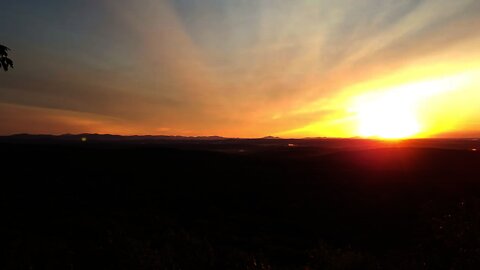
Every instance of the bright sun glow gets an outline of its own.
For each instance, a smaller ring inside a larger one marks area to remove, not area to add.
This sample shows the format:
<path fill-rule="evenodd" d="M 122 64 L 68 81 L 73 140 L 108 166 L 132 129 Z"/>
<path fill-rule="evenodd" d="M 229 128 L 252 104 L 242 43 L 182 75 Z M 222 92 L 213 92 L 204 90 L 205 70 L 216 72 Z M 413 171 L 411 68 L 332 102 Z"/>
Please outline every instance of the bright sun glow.
<path fill-rule="evenodd" d="M 362 106 L 358 112 L 359 130 L 359 135 L 365 137 L 378 137 L 392 139 L 403 138 L 412 136 L 420 132 L 420 125 L 415 113 L 415 110 L 411 101 L 406 99 L 401 98 L 397 99 L 393 97 L 387 96 L 380 98 Z"/>
<path fill-rule="evenodd" d="M 417 136 L 421 133 L 427 133 L 421 121 L 420 106 L 428 106 L 428 99 L 433 96 L 448 91 L 458 89 L 466 80 L 466 74 L 444 77 L 444 78 L 408 84 L 380 91 L 376 91 L 361 95 L 356 99 L 353 107 L 353 111 L 356 115 L 358 127 L 358 135 L 364 137 L 374 137 L 388 139 L 399 139 Z"/>

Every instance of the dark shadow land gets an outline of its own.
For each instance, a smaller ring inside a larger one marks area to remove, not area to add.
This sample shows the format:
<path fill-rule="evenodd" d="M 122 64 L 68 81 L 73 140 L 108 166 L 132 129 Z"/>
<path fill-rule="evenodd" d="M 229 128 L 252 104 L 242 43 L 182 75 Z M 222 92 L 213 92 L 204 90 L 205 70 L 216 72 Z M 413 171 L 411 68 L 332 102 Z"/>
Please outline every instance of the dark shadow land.
<path fill-rule="evenodd" d="M 54 137 L 17 136 L 0 138 L 2 157 L 0 248 L 0 269 L 477 269 L 480 264 L 480 153 L 471 150 L 479 144 L 474 140 L 421 140 L 398 143 L 384 143 L 360 140 L 227 140 L 219 138 L 205 138 L 197 140 L 164 138 L 125 138 L 88 135 L 85 143 L 78 136 Z"/>

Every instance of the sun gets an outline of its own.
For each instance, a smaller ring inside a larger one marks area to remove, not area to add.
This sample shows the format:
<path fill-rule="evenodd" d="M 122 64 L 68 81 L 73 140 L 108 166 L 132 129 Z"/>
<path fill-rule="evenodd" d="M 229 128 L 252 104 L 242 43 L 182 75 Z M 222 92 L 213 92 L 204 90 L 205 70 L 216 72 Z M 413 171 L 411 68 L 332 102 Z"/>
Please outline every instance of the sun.
<path fill-rule="evenodd" d="M 372 91 L 367 91 L 355 97 L 349 111 L 354 113 L 357 125 L 357 135 L 369 138 L 398 139 L 427 136 L 441 130 L 442 126 L 433 126 L 432 123 L 437 122 L 439 117 L 445 115 L 433 115 L 435 111 L 433 107 L 435 104 L 432 99 L 448 93 L 445 97 L 452 99 L 455 90 L 461 89 L 470 81 L 474 74 L 470 72 L 465 72 L 457 74 L 403 84 Z"/>
<path fill-rule="evenodd" d="M 363 137 L 377 137 L 387 139 L 398 139 L 411 137 L 417 134 L 421 131 L 420 125 L 414 112 L 410 110 L 409 105 L 394 103 L 384 103 L 377 106 L 369 106 L 358 113 L 358 121 L 359 125 L 358 130 L 359 135 Z"/>
<path fill-rule="evenodd" d="M 421 130 L 421 126 L 417 116 L 417 112 L 414 99 L 409 98 L 409 96 L 392 93 L 383 94 L 375 96 L 364 96 L 357 104 L 355 109 L 357 117 L 358 129 L 358 135 L 365 137 L 371 137 L 387 139 L 399 139 L 411 137 L 417 135 Z"/>

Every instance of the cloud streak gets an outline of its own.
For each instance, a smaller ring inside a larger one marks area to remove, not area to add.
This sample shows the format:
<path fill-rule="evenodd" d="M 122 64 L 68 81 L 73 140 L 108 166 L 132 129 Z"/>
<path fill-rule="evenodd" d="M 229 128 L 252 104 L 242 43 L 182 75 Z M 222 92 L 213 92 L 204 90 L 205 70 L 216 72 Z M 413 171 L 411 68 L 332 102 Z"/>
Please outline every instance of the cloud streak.
<path fill-rule="evenodd" d="M 20 14 L 18 32 L 6 31 L 2 39 L 14 49 L 17 71 L 0 77 L 0 101 L 14 106 L 40 108 L 78 113 L 96 123 L 97 130 L 104 122 L 106 126 L 115 126 L 100 119 L 120 119 L 116 125 L 124 125 L 129 132 L 176 132 L 195 135 L 258 136 L 277 134 L 332 136 L 354 136 L 347 99 L 356 85 L 391 77 L 403 77 L 404 83 L 424 76 L 441 76 L 467 68 L 476 69 L 480 64 L 467 60 L 480 54 L 478 47 L 480 40 L 474 32 L 480 25 L 480 5 L 478 1 L 414 0 L 405 1 L 355 0 L 325 1 L 286 1 L 149 0 L 138 2 L 123 0 L 86 1 L 82 4 L 71 1 L 50 1 L 39 8 L 33 1 L 7 1 L 5 7 Z M 45 126 L 53 130 L 72 129 L 63 121 L 46 121 L 52 117 L 45 117 Z M 14 114 L 3 116 L 13 124 L 0 129 L 1 134 L 15 133 Z M 470 112 L 465 121 L 478 123 L 479 112 Z M 19 110 L 26 120 L 32 110 Z M 29 30 L 27 23 L 40 26 Z M 14 19 L 7 16 L 0 19 L 4 22 Z M 24 124 L 18 124 L 18 130 L 25 130 Z M 480 126 L 469 125 L 469 129 L 480 129 Z M 52 115 L 41 109 L 38 114 Z M 316 127 L 304 133 L 306 127 Z M 37 7 L 38 13 L 28 12 Z"/>

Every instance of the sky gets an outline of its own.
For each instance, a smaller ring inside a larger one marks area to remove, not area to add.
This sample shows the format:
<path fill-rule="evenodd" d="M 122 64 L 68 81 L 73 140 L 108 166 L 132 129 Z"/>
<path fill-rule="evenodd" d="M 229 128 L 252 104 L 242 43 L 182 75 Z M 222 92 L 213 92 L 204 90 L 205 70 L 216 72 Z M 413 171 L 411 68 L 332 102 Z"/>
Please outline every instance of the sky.
<path fill-rule="evenodd" d="M 252 137 L 274 136 L 287 137 L 480 137 L 480 1 L 472 0 L 338 0 L 334 1 L 320 0 L 83 0 L 3 0 L 0 21 L 0 43 L 11 48 L 11 57 L 15 63 L 15 70 L 0 73 L 0 134 L 30 133 L 39 134 L 91 133 L 205 136 Z"/>

